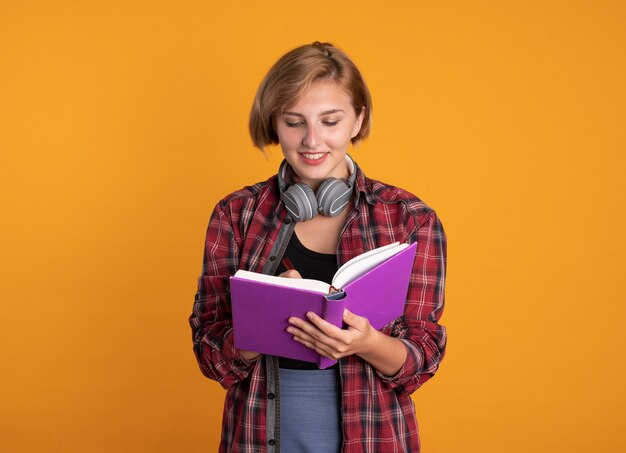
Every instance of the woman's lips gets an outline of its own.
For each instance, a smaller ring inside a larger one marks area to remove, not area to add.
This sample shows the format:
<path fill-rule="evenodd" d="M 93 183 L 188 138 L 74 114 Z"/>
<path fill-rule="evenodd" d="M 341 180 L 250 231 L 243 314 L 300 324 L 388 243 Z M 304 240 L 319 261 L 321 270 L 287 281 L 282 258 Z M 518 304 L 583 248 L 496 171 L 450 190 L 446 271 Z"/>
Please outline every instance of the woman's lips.
<path fill-rule="evenodd" d="M 302 160 L 306 163 L 310 165 L 319 165 L 324 162 L 329 154 L 330 153 L 321 153 L 317 152 L 319 153 L 300 153 L 299 155 Z"/>

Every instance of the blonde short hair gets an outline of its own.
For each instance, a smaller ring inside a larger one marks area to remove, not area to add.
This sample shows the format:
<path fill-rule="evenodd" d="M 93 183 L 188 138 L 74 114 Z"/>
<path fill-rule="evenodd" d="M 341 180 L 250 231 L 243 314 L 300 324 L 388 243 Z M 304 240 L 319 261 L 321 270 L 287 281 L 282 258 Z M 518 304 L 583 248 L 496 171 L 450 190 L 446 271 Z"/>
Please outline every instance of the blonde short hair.
<path fill-rule="evenodd" d="M 372 103 L 370 93 L 360 71 L 346 54 L 329 43 L 314 42 L 294 49 L 282 56 L 273 66 L 262 81 L 257 91 L 250 114 L 249 129 L 254 146 L 263 150 L 266 145 L 279 143 L 275 125 L 278 116 L 287 108 L 295 104 L 312 83 L 322 80 L 332 80 L 339 84 L 351 98 L 354 109 L 357 116 L 364 110 L 364 118 L 359 132 L 352 140 L 352 144 L 368 137 L 371 126 Z"/>

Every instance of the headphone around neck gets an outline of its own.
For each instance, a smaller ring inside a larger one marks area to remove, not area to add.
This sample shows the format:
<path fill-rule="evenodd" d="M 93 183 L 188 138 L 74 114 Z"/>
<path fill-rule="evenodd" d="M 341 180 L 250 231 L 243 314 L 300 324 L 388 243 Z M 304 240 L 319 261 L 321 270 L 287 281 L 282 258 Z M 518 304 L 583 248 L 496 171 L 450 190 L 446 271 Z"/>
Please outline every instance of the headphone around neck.
<path fill-rule="evenodd" d="M 325 179 L 315 193 L 306 183 L 299 182 L 287 187 L 284 179 L 287 168 L 286 159 L 281 163 L 278 174 L 278 182 L 282 200 L 291 217 L 298 222 L 306 221 L 315 217 L 318 212 L 325 216 L 332 217 L 338 216 L 346 207 L 349 203 L 357 176 L 356 165 L 352 159 L 346 154 L 345 158 L 350 174 L 349 180 L 333 178 Z"/>

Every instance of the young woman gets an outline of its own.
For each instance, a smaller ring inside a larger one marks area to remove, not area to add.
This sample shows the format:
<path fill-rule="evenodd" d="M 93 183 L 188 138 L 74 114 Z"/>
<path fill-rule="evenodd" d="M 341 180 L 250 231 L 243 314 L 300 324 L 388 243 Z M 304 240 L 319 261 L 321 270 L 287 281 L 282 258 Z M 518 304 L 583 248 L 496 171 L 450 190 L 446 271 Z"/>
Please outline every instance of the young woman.
<path fill-rule="evenodd" d="M 207 232 L 202 273 L 190 321 L 194 340 L 194 350 L 202 372 L 227 389 L 220 452 L 419 452 L 419 437 L 411 394 L 435 373 L 444 354 L 447 332 L 438 322 L 443 311 L 446 258 L 445 233 L 434 211 L 409 192 L 366 177 L 347 152 L 351 145 L 369 136 L 372 107 L 370 94 L 358 69 L 344 53 L 330 44 L 318 42 L 289 51 L 271 68 L 257 91 L 250 117 L 250 131 L 254 144 L 262 150 L 267 144 L 279 144 L 285 157 L 277 175 L 227 196 L 216 205 Z M 336 328 L 310 313 L 306 319 L 289 318 L 293 339 L 328 357 L 339 359 L 337 365 L 323 371 L 308 363 L 234 349 L 228 280 L 239 268 L 296 279 L 302 277 L 330 281 L 338 266 L 364 252 L 396 241 L 417 243 L 417 252 L 403 316 L 378 331 L 371 327 L 368 320 L 348 311 L 344 312 L 345 329 Z"/>

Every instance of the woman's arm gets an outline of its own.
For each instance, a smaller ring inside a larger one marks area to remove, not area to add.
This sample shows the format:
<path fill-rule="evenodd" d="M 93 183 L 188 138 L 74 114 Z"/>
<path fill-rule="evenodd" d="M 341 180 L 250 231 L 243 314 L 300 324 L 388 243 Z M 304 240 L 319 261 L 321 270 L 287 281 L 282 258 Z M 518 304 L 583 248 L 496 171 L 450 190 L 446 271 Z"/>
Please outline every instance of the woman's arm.
<path fill-rule="evenodd" d="M 217 381 L 226 388 L 247 377 L 255 362 L 256 357 L 234 349 L 232 329 L 232 318 L 229 288 L 229 277 L 238 269 L 240 248 L 236 240 L 232 225 L 236 224 L 221 204 L 217 205 L 213 213 L 207 230 L 203 263 L 203 270 L 198 282 L 198 288 L 192 314 L 189 319 L 194 343 L 194 352 L 200 368 L 204 375 Z"/>
<path fill-rule="evenodd" d="M 429 211 L 420 221 L 412 239 L 418 246 L 403 316 L 380 332 L 372 328 L 367 319 L 347 312 L 344 319 L 350 328 L 343 330 L 329 324 L 313 314 L 309 314 L 308 322 L 295 318 L 289 319 L 293 326 L 288 329 L 295 339 L 325 356 L 335 359 L 355 354 L 372 365 L 391 386 L 400 387 L 410 393 L 433 375 L 443 357 L 447 338 L 445 328 L 438 324 L 444 305 L 444 292 L 446 268 L 446 238 L 441 224 L 433 211 Z"/>

